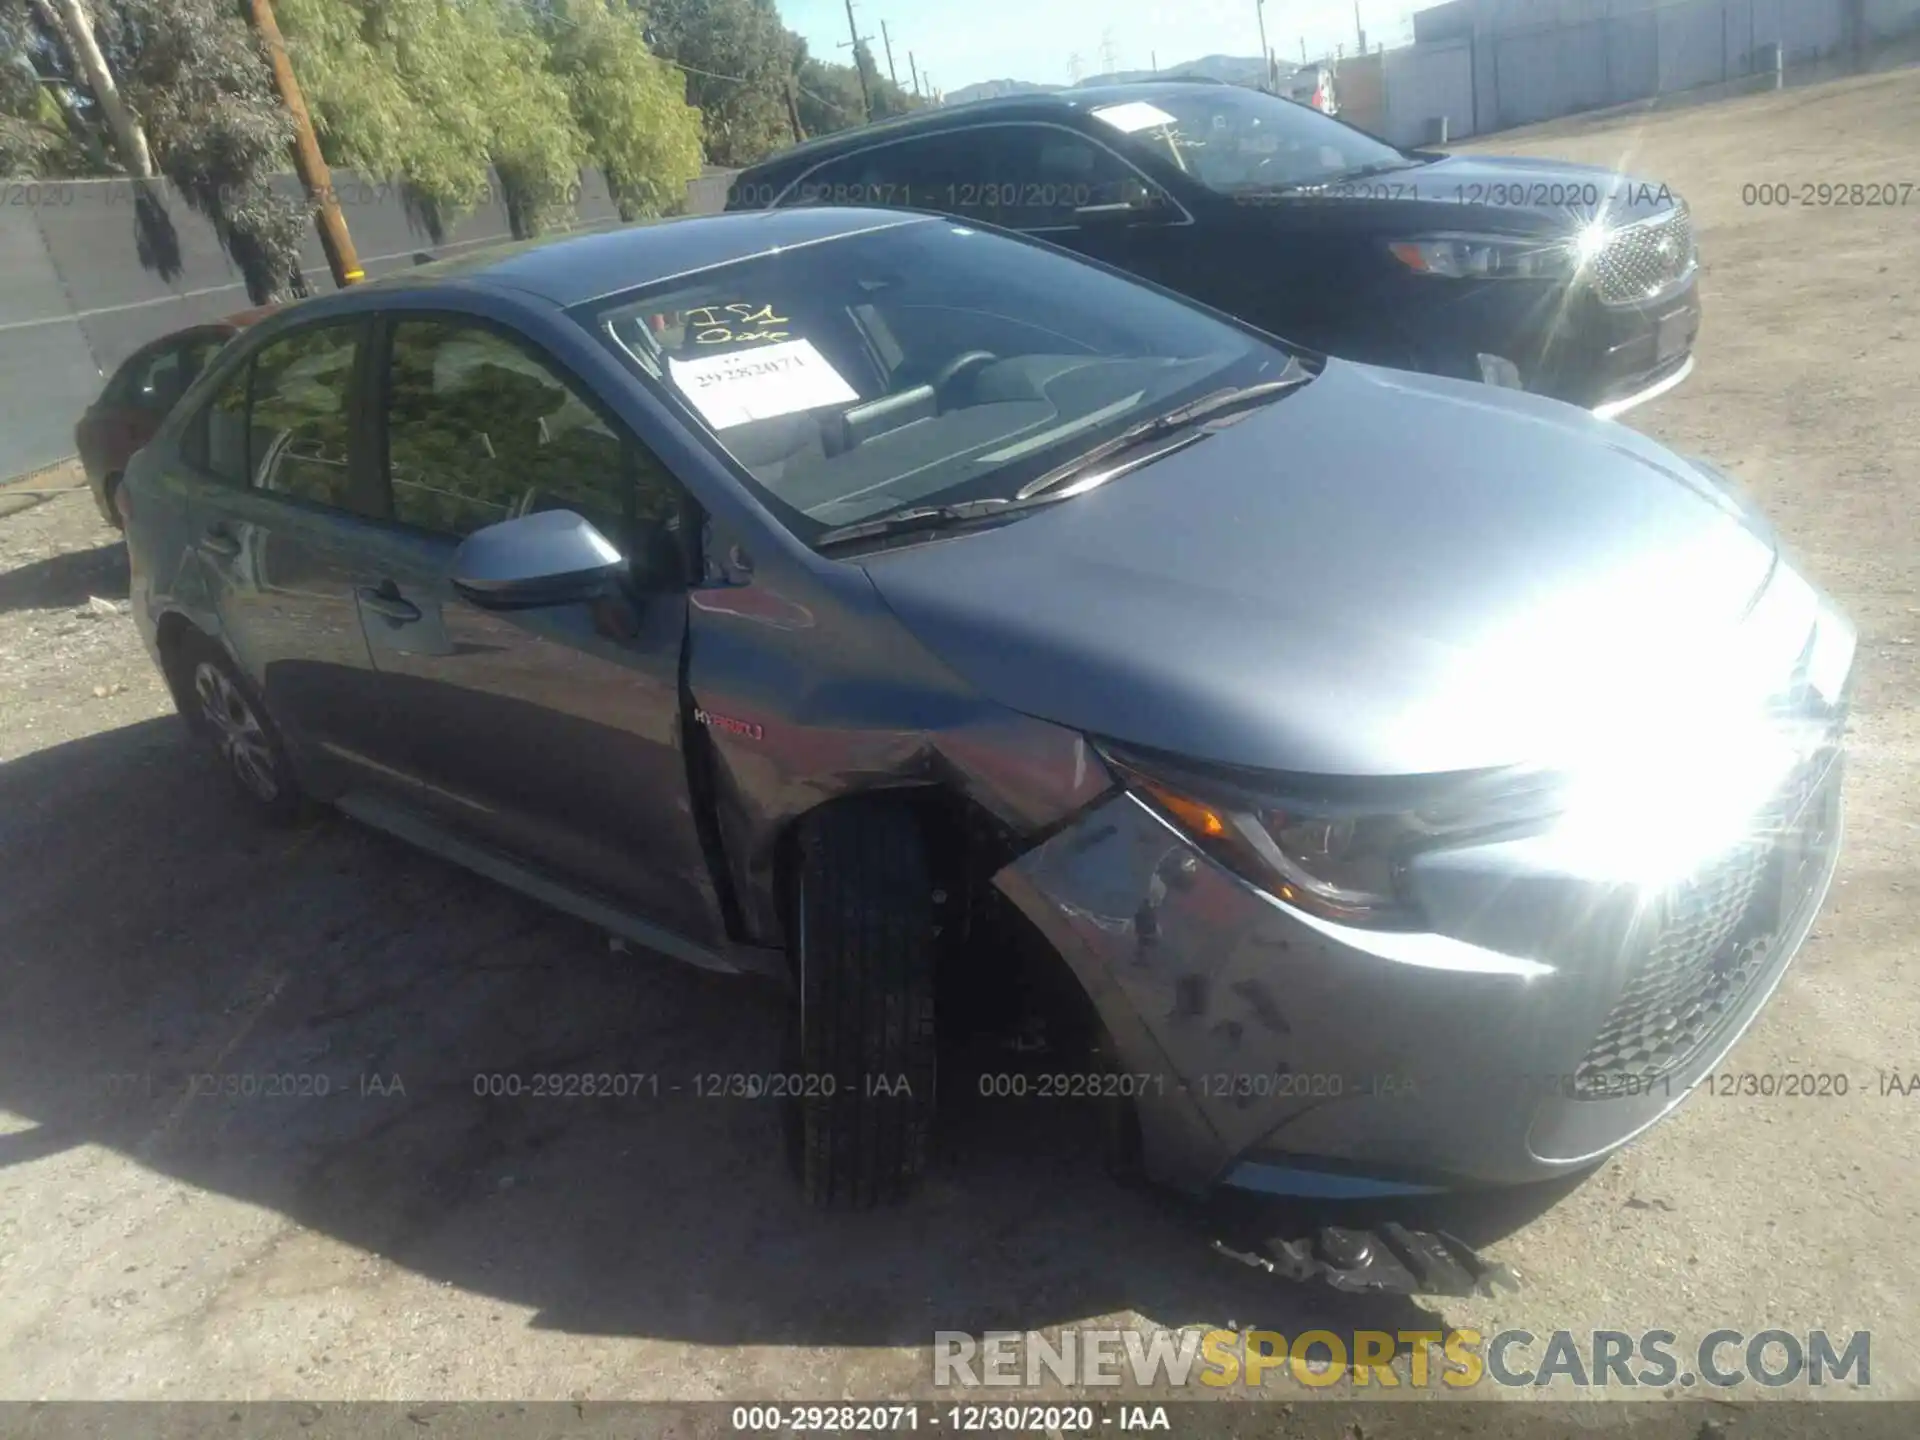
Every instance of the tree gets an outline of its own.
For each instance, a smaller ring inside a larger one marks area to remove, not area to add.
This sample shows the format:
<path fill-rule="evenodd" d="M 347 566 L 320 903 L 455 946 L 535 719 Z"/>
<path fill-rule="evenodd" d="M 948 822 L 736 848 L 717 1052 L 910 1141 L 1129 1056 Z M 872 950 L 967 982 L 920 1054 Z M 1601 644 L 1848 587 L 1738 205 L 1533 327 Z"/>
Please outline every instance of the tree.
<path fill-rule="evenodd" d="M 127 174 L 142 179 L 152 178 L 154 171 L 149 145 L 142 124 L 125 103 L 94 34 L 92 20 L 80 0 L 39 0 L 40 5 L 57 7 L 59 27 L 63 29 L 72 54 L 81 69 L 113 139 L 117 155 Z"/>
<path fill-rule="evenodd" d="M 0 175 L 51 177 L 108 173 L 113 166 L 94 127 L 80 110 L 80 100 L 68 80 L 72 68 L 59 26 L 50 24 L 51 11 L 0 3 Z"/>
<path fill-rule="evenodd" d="M 602 169 L 623 218 L 630 220 L 670 211 L 684 199 L 687 182 L 699 174 L 701 164 L 702 114 L 684 100 L 681 73 L 650 53 L 641 20 L 628 9 L 608 7 L 603 0 L 556 0 L 545 16 L 550 68 L 567 88 L 574 120 L 585 140 L 590 159 Z"/>
<path fill-rule="evenodd" d="M 801 41 L 796 72 L 796 86 L 801 124 L 809 136 L 818 136 L 864 123 L 863 100 L 857 75 L 851 67 L 823 62 L 807 54 Z"/>
<path fill-rule="evenodd" d="M 771 0 L 655 0 L 648 13 L 659 53 L 683 68 L 686 100 L 702 112 L 706 158 L 715 165 L 744 167 L 791 139 L 784 94 L 798 55 L 796 38 L 785 29 Z"/>
<path fill-rule="evenodd" d="M 305 205 L 274 188 L 274 177 L 286 171 L 292 124 L 273 89 L 267 61 L 256 37 L 231 7 L 216 0 L 100 0 L 94 19 L 101 52 L 129 107 L 143 125 L 155 164 L 193 208 L 207 218 L 241 271 L 256 303 L 289 296 L 299 288 L 299 247 L 310 221 Z"/>
<path fill-rule="evenodd" d="M 437 243 L 444 239 L 445 220 L 484 199 L 488 191 L 489 123 L 483 109 L 488 93 L 471 91 L 462 80 L 461 42 L 456 32 L 464 17 L 436 0 L 389 0 L 373 5 L 335 0 L 277 0 L 278 18 L 327 162 L 376 179 L 404 182 L 420 216 Z"/>
<path fill-rule="evenodd" d="M 549 70 L 547 48 L 535 16 L 514 0 L 279 0 L 279 17 L 327 160 L 381 180 L 402 182 L 436 242 L 450 218 L 487 196 L 490 164 L 500 179 L 510 218 L 518 234 L 534 234 L 567 212 L 586 152 L 564 83 Z"/>

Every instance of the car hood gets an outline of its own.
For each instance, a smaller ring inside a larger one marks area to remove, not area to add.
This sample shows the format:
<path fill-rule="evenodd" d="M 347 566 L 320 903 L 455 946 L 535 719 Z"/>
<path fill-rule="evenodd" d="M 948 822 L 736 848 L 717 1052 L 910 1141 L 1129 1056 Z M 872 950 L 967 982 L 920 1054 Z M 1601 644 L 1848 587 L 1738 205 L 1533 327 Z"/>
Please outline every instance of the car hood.
<path fill-rule="evenodd" d="M 1771 532 L 1699 469 L 1619 424 L 1519 392 L 1333 361 L 1314 382 L 1177 452 L 1010 523 L 871 554 L 860 561 L 886 602 L 922 643 L 998 704 L 1089 733 L 1220 763 L 1321 775 L 1421 774 L 1550 761 L 1571 720 L 1604 705 L 1650 708 L 1744 621 L 1776 565 Z"/>

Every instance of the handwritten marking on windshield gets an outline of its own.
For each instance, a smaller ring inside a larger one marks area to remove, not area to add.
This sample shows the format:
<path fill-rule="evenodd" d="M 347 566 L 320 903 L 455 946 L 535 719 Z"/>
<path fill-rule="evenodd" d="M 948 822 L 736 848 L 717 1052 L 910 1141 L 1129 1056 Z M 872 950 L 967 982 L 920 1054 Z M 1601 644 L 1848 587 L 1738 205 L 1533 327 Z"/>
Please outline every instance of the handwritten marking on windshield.
<path fill-rule="evenodd" d="M 729 303 L 692 309 L 685 313 L 685 327 L 692 332 L 695 345 L 785 341 L 791 337 L 786 329 L 763 328 L 790 324 L 790 318 L 776 314 L 770 304 Z"/>

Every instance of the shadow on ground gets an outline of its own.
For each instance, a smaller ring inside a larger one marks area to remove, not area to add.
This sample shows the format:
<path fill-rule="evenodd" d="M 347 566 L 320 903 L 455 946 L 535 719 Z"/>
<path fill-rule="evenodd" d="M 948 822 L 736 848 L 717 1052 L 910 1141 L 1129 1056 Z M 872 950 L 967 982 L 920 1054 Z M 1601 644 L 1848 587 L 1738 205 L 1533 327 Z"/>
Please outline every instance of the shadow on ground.
<path fill-rule="evenodd" d="M 537 1310 L 541 1328 L 720 1344 L 927 1345 L 935 1329 L 1026 1329 L 1134 1310 L 1159 1323 L 1427 1330 L 1435 1319 L 1402 1300 L 1362 1300 L 1283 1285 L 1211 1254 L 1192 1214 L 1157 1196 L 1120 1189 L 1102 1170 L 1096 1123 L 1072 1106 L 948 1095 L 941 1155 L 925 1192 L 901 1210 L 824 1218 L 801 1204 L 782 1167 L 779 1116 L 769 1102 L 697 1098 L 697 1077 L 762 1072 L 779 1049 L 780 1001 L 754 986 L 612 951 L 587 927 L 335 817 L 294 832 L 261 829 L 168 718 L 74 741 L 0 767 L 0 910 L 9 998 L 0 1009 L 0 1105 L 36 1123 L 0 1140 L 0 1165 L 22 1164 L 77 1144 L 104 1145 L 193 1186 L 254 1202 L 429 1277 Z M 624 1100 L 481 1094 L 559 1073 L 628 1076 Z M 1530 1194 L 1472 1211 L 1478 1241 L 1516 1227 L 1555 1197 Z"/>
<path fill-rule="evenodd" d="M 126 544 L 117 540 L 90 550 L 64 553 L 0 573 L 0 614 L 26 610 L 74 608 L 85 604 L 91 596 L 121 602 L 129 596 L 130 579 Z"/>

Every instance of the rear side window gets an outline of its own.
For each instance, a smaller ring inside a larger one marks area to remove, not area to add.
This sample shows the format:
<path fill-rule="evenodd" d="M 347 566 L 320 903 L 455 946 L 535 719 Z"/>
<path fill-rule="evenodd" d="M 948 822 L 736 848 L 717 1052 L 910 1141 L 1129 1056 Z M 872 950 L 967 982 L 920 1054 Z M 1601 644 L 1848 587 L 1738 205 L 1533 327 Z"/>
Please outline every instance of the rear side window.
<path fill-rule="evenodd" d="M 188 342 L 151 349 L 131 361 L 117 378 L 109 397 L 113 402 L 164 413 L 184 392 L 198 372 L 206 351 L 200 342 Z"/>
<path fill-rule="evenodd" d="M 623 545 L 634 518 L 664 522 L 680 514 L 680 489 L 648 452 L 607 418 L 556 365 L 494 330 L 454 319 L 402 319 L 393 324 L 387 391 L 387 469 L 394 520 L 457 538 L 510 518 L 540 510 L 571 509 Z"/>
<path fill-rule="evenodd" d="M 368 513 L 369 508 L 354 487 L 350 459 L 350 416 L 360 324 L 325 325 L 289 334 L 263 348 L 252 361 L 247 428 L 248 464 L 251 483 L 260 489 L 331 508 Z"/>
<path fill-rule="evenodd" d="M 812 171 L 788 193 L 782 205 L 849 205 L 929 209 L 989 220 L 996 199 L 981 160 L 972 152 L 978 133 L 955 131 L 892 142 L 846 156 Z"/>

